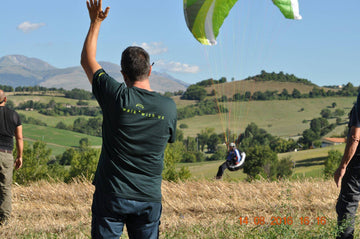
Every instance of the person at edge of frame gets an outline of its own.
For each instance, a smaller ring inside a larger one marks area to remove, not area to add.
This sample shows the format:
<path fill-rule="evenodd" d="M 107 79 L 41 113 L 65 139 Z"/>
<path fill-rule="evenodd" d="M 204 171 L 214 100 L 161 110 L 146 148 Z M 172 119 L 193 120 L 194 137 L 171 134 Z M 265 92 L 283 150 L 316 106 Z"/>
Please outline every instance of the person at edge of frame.
<path fill-rule="evenodd" d="M 357 97 L 357 100 L 352 109 L 349 115 L 348 132 L 346 144 L 343 156 L 340 164 L 334 174 L 334 180 L 338 188 L 340 185 L 341 187 L 336 206 L 339 234 L 337 238 L 346 239 L 354 237 L 354 228 L 355 216 L 360 198 L 360 149 L 359 145 L 360 135 L 360 92 Z"/>
<path fill-rule="evenodd" d="M 0 225 L 6 225 L 10 218 L 12 209 L 11 196 L 11 189 L 13 174 L 13 168 L 17 169 L 21 168 L 23 160 L 22 161 L 23 145 L 22 124 L 19 115 L 14 111 L 5 106 L 7 98 L 3 90 L 0 89 Z M 14 163 L 13 151 L 14 143 L 13 139 L 14 135 L 15 137 L 17 152 L 17 156 Z"/>

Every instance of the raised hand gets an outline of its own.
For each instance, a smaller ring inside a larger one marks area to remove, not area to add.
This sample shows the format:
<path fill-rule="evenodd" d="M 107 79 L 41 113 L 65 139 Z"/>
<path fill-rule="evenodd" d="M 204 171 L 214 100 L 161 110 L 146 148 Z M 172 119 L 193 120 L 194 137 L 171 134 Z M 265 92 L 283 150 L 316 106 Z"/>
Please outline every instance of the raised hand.
<path fill-rule="evenodd" d="M 107 16 L 109 12 L 110 8 L 111 7 L 107 7 L 104 12 L 102 9 L 102 0 L 88 0 L 87 2 L 87 6 L 89 13 L 89 17 L 90 15 L 91 22 L 100 22 L 104 20 Z"/>

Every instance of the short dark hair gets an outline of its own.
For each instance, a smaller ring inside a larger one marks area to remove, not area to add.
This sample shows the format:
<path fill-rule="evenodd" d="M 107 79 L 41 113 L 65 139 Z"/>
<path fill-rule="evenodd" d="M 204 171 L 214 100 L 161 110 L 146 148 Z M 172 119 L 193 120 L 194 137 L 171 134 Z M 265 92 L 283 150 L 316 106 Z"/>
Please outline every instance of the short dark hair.
<path fill-rule="evenodd" d="M 125 49 L 122 54 L 121 61 L 121 65 L 122 71 L 128 78 L 131 82 L 142 80 L 148 76 L 150 69 L 150 57 L 149 55 L 143 48 L 135 46 L 132 46 Z"/>

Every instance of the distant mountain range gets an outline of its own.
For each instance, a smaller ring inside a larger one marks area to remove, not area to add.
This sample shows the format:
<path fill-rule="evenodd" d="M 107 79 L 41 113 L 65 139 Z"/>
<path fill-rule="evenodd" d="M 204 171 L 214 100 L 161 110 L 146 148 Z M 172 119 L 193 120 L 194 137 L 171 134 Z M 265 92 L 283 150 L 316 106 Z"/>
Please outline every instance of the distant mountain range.
<path fill-rule="evenodd" d="M 83 69 L 79 66 L 70 67 L 62 69 L 54 67 L 46 62 L 36 58 L 31 58 L 21 55 L 9 55 L 0 58 L 0 84 L 5 85 L 9 85 L 13 87 L 22 86 L 32 86 L 39 85 L 49 88 L 53 87 L 58 88 L 63 88 L 69 90 L 76 88 L 89 90 L 90 92 L 91 88 Z M 185 90 L 190 85 L 165 73 L 161 73 L 153 71 L 151 77 L 150 75 L 151 88 L 158 92 L 173 92 L 181 90 Z M 122 76 L 120 72 L 120 66 L 109 62 L 98 62 L 107 72 L 110 75 L 120 82 L 123 82 Z"/>

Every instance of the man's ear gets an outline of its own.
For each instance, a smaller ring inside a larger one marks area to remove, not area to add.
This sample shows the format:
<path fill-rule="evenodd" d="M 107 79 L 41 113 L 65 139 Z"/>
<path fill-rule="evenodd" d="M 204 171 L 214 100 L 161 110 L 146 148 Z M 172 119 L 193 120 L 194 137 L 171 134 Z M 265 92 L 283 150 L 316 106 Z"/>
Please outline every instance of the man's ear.
<path fill-rule="evenodd" d="M 128 78 L 126 74 L 121 70 L 121 74 L 122 74 L 124 82 L 125 80 L 126 82 Z"/>
<path fill-rule="evenodd" d="M 152 70 L 152 65 L 150 65 L 150 69 L 148 75 L 148 77 L 150 77 Z"/>
<path fill-rule="evenodd" d="M 127 86 L 129 86 L 129 81 L 127 76 L 121 69 L 121 71 L 123 78 L 124 81 Z"/>
<path fill-rule="evenodd" d="M 7 102 L 7 97 L 5 95 L 4 100 L 4 102 Z"/>

